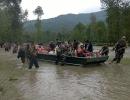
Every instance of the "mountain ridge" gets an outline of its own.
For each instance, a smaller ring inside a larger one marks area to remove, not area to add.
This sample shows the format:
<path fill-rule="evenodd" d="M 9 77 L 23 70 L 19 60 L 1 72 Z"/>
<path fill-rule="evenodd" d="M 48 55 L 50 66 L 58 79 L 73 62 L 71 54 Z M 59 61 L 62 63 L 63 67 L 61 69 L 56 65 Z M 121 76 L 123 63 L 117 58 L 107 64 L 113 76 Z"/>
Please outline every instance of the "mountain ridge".
<path fill-rule="evenodd" d="M 100 11 L 98 12 L 88 13 L 72 14 L 60 15 L 56 17 L 48 19 L 43 19 L 42 22 L 42 27 L 44 31 L 57 32 L 64 32 L 64 31 L 68 32 L 72 30 L 76 24 L 80 23 L 78 22 L 85 24 L 85 25 L 90 23 L 90 18 L 92 13 L 93 14 L 96 16 L 97 21 L 105 21 L 106 17 L 106 15 L 105 11 Z M 36 32 L 35 25 L 36 20 L 29 20 L 31 21 L 27 21 L 24 25 L 24 27 L 25 31 L 30 32 Z"/>

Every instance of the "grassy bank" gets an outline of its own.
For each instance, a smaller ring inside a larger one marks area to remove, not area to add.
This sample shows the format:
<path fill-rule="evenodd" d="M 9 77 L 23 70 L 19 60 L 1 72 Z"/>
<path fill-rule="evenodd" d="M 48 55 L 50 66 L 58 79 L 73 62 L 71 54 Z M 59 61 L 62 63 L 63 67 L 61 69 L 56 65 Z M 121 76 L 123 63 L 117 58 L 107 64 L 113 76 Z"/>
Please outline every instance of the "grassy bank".
<path fill-rule="evenodd" d="M 126 65 L 130 65 L 130 58 L 123 58 L 121 62 L 122 64 Z"/>

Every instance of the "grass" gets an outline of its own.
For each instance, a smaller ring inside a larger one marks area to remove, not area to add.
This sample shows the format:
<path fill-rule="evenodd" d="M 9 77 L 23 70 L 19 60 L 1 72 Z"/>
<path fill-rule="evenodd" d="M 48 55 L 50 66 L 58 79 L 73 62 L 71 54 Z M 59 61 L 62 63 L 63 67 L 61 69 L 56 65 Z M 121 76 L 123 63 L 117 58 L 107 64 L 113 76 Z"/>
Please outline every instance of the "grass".
<path fill-rule="evenodd" d="M 130 58 L 123 58 L 121 62 L 122 64 L 126 65 L 130 65 Z"/>

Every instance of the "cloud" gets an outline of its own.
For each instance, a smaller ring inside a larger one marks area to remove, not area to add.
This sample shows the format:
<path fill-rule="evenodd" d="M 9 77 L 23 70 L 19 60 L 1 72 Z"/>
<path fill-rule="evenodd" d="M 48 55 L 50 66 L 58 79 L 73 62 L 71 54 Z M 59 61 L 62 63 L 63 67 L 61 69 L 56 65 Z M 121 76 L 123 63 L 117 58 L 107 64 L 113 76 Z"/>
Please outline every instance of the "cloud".
<path fill-rule="evenodd" d="M 42 6 L 44 13 L 43 17 L 44 19 L 49 18 L 55 17 L 59 15 L 71 13 L 77 14 L 80 13 L 92 12 L 99 11 L 101 6 L 100 1 L 101 0 L 23 0 L 22 3 L 22 8 L 24 9 L 28 9 L 29 11 L 29 19 L 36 19 L 36 17 L 33 13 L 34 9 L 38 6 Z"/>

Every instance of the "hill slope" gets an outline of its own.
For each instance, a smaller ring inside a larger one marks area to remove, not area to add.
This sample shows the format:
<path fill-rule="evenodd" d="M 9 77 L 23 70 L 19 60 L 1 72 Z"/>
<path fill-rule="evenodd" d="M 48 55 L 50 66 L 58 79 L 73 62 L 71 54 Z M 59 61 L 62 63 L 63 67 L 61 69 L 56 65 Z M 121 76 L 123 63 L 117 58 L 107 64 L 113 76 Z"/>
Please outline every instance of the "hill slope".
<path fill-rule="evenodd" d="M 86 13 L 81 14 L 73 14 L 61 15 L 57 17 L 49 19 L 42 20 L 42 26 L 44 30 L 44 31 L 59 32 L 63 32 L 64 30 L 67 31 L 71 31 L 75 25 L 79 23 L 80 22 L 84 24 L 88 24 L 90 23 L 90 19 L 91 13 Z M 32 32 L 36 31 L 35 30 L 35 23 L 36 21 L 34 20 L 33 20 L 26 22 L 26 24 L 24 26 L 25 31 Z M 99 21 L 105 21 L 106 17 L 106 13 L 104 11 L 101 11 L 97 12 L 92 13 L 96 16 L 98 22 Z"/>

